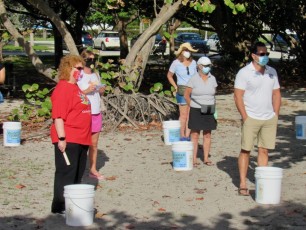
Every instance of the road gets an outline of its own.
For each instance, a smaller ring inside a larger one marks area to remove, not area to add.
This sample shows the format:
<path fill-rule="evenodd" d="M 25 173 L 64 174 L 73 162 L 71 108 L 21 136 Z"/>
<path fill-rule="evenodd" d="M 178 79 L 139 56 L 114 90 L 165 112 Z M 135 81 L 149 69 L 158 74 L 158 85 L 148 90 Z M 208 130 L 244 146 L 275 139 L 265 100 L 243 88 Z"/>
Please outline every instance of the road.
<path fill-rule="evenodd" d="M 38 56 L 49 56 L 54 55 L 53 48 L 54 42 L 52 41 L 34 41 L 35 46 L 36 45 L 43 45 L 50 46 L 50 50 L 42 51 L 37 51 Z M 269 58 L 275 61 L 276 61 L 282 58 L 286 59 L 288 56 L 287 54 L 275 51 L 270 51 L 270 55 Z M 101 51 L 100 49 L 100 56 L 105 57 L 119 57 L 120 53 L 120 51 Z M 4 56 L 11 55 L 17 55 L 26 56 L 26 53 L 22 51 L 5 51 L 4 49 L 3 54 Z M 211 57 L 211 59 L 219 59 L 221 56 L 216 52 L 212 51 L 207 54 L 208 57 Z M 200 57 L 205 55 L 206 54 L 197 53 L 195 54 L 194 55 L 195 59 L 198 59 Z M 165 55 L 169 55 L 169 44 L 167 44 L 167 47 Z M 64 50 L 64 54 L 70 53 L 69 52 L 69 51 Z"/>

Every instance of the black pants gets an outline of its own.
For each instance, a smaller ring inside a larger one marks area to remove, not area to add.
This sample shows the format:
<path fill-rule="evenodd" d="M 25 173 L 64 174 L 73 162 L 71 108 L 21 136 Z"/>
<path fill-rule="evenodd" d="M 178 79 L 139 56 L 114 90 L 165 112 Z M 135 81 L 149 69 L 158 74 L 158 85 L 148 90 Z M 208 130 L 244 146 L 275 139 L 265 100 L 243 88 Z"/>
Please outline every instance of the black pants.
<path fill-rule="evenodd" d="M 57 143 L 54 144 L 55 152 L 55 166 L 54 189 L 54 195 L 51 210 L 53 213 L 60 212 L 65 210 L 64 186 L 74 184 L 78 184 L 80 183 L 86 167 L 87 156 L 88 146 L 74 143 L 67 143 L 66 149 L 66 153 L 68 158 L 70 162 L 70 165 L 67 165 L 62 152 L 59 149 Z"/>

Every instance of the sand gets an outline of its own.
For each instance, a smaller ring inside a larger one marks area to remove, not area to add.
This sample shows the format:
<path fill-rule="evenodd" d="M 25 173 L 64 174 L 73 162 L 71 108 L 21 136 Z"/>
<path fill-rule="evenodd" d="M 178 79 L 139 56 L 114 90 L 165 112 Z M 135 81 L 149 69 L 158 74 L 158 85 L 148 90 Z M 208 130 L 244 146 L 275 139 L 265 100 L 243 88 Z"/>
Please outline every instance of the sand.
<path fill-rule="evenodd" d="M 102 132 L 99 141 L 98 169 L 108 180 L 99 182 L 88 177 L 88 171 L 84 173 L 83 183 L 92 184 L 96 186 L 94 205 L 96 212 L 93 225 L 86 227 L 70 227 L 66 225 L 64 217 L 50 213 L 53 187 L 54 167 L 53 147 L 48 137 L 38 140 L 27 140 L 19 147 L 4 147 L 1 134 L 0 155 L 0 187 L 0 229 L 111 229 L 306 229 L 306 140 L 296 140 L 294 121 L 296 115 L 306 115 L 305 88 L 291 92 L 283 92 L 283 104 L 280 115 L 276 149 L 270 155 L 269 166 L 273 166 L 283 168 L 281 202 L 276 205 L 265 205 L 255 202 L 255 180 L 254 176 L 257 155 L 255 149 L 251 154 L 251 159 L 248 176 L 251 196 L 245 197 L 237 195 L 237 188 L 239 181 L 237 159 L 240 147 L 240 117 L 235 107 L 232 94 L 216 96 L 219 114 L 218 128 L 212 135 L 211 159 L 216 165 L 210 166 L 204 165 L 200 153 L 200 166 L 190 171 L 181 172 L 173 170 L 171 146 L 166 146 L 162 140 L 163 130 L 156 128 L 143 131 L 135 130 L 118 131 L 111 133 Z M 15 102 L 0 104 L 0 112 L 2 113 L 13 107 Z"/>

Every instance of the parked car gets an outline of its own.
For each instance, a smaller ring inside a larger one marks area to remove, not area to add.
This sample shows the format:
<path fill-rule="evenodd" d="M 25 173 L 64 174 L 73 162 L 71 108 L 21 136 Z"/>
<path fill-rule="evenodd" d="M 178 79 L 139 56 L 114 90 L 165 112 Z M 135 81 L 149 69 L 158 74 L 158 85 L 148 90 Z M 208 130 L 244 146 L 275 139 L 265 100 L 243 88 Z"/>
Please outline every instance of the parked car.
<path fill-rule="evenodd" d="M 86 32 L 82 32 L 82 43 L 83 47 L 93 46 L 93 39 L 90 33 Z"/>
<path fill-rule="evenodd" d="M 182 32 L 184 33 L 178 33 L 177 39 L 176 37 L 175 40 L 175 49 L 177 50 L 182 43 L 189 42 L 194 49 L 198 49 L 198 52 L 201 53 L 208 53 L 209 51 L 209 47 L 207 46 L 207 42 L 202 38 L 200 34 L 196 33 L 186 32 Z"/>
<path fill-rule="evenodd" d="M 82 36 L 81 41 L 82 39 L 82 45 L 80 46 L 85 47 L 93 46 L 93 40 L 91 34 L 85 31 L 82 31 Z M 67 50 L 67 46 L 65 42 L 64 43 L 64 39 L 62 42 L 63 49 L 66 50 Z"/>
<path fill-rule="evenodd" d="M 276 51 L 285 52 L 289 52 L 290 50 L 290 46 L 280 34 L 277 34 L 273 36 L 272 41 L 272 46 L 271 50 Z M 288 36 L 292 36 L 298 43 L 299 41 L 299 40 L 296 34 L 291 34 Z"/>
<path fill-rule="evenodd" d="M 220 44 L 219 38 L 217 34 L 216 33 L 212 34 L 206 41 L 207 43 L 207 47 L 208 46 L 210 50 L 217 51 L 219 51 L 221 47 Z"/>
<path fill-rule="evenodd" d="M 114 31 L 102 31 L 93 39 L 94 43 L 93 47 L 99 49 L 104 50 L 120 50 L 120 44 L 119 33 Z"/>
<path fill-rule="evenodd" d="M 157 34 L 155 39 L 155 43 L 153 48 L 152 51 L 153 54 L 161 53 L 163 56 L 166 50 L 167 43 L 166 39 L 159 34 Z M 142 34 L 140 34 L 136 36 L 131 39 L 130 46 L 132 47 L 136 41 Z"/>

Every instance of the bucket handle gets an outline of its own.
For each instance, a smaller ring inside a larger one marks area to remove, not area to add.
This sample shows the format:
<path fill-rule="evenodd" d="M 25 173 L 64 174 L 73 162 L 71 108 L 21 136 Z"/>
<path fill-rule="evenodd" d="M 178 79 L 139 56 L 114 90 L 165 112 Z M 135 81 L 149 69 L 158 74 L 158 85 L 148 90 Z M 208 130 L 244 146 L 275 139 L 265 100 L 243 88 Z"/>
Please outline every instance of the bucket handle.
<path fill-rule="evenodd" d="M 94 212 L 94 209 L 90 211 L 86 210 L 83 208 L 79 206 L 75 203 L 71 197 L 67 196 L 68 199 L 76 206 L 80 209 L 86 212 L 90 212 L 88 213 Z M 69 212 L 70 214 L 72 210 L 69 208 Z"/>

